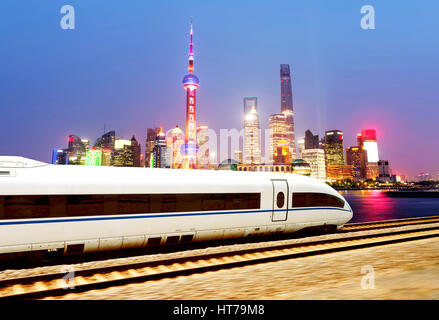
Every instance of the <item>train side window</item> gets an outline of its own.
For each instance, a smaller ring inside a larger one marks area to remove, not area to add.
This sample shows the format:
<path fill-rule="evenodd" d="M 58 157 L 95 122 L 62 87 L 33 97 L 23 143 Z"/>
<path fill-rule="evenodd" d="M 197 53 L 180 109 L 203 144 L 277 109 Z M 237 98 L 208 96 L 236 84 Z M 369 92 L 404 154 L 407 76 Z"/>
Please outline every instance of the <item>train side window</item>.
<path fill-rule="evenodd" d="M 240 205 L 239 209 L 248 209 L 248 194 L 241 194 L 239 195 L 240 199 Z"/>
<path fill-rule="evenodd" d="M 40 195 L 0 196 L 0 218 L 7 219 L 40 218 L 74 216 L 101 215 L 132 214 L 171 212 L 202 211 L 260 209 L 261 193 L 215 193 L 213 194 L 126 194 L 119 195 L 115 194 L 103 195 Z"/>
<path fill-rule="evenodd" d="M 139 194 L 137 195 L 119 195 L 117 202 L 117 214 L 133 214 L 150 213 L 150 195 L 145 195 Z M 107 203 L 107 198 L 106 201 Z"/>
<path fill-rule="evenodd" d="M 177 212 L 194 211 L 201 211 L 202 209 L 202 199 L 201 194 L 178 194 L 177 197 L 176 210 Z"/>
<path fill-rule="evenodd" d="M 344 208 L 344 201 L 335 196 L 323 193 L 293 193 L 293 207 L 326 207 L 324 206 L 333 207 L 337 207 Z"/>
<path fill-rule="evenodd" d="M 109 194 L 111 195 L 104 195 L 104 213 L 105 215 L 109 215 L 118 214 L 118 200 L 119 196 L 114 194 Z"/>
<path fill-rule="evenodd" d="M 225 208 L 225 194 L 204 194 L 203 196 L 203 200 L 202 207 L 203 205 L 203 210 L 224 210 Z"/>
<path fill-rule="evenodd" d="M 8 219 L 33 218 L 49 217 L 49 196 L 45 195 L 40 195 L 24 196 L 18 195 L 20 196 L 5 196 L 5 214 Z"/>
<path fill-rule="evenodd" d="M 166 195 L 162 195 L 163 207 L 163 212 L 176 212 L 176 208 L 177 198 L 175 194 L 168 194 Z"/>
<path fill-rule="evenodd" d="M 66 216 L 66 196 L 64 195 L 51 195 L 50 198 L 50 217 L 62 217 Z"/>
<path fill-rule="evenodd" d="M 153 213 L 162 212 L 162 195 L 158 194 L 152 194 L 154 195 L 150 195 L 150 212 Z"/>
<path fill-rule="evenodd" d="M 68 195 L 66 201 L 67 216 L 77 216 L 96 215 L 100 215 L 104 214 L 104 195 Z"/>
<path fill-rule="evenodd" d="M 277 198 L 276 203 L 278 208 L 282 208 L 284 206 L 285 200 L 285 196 L 283 192 L 279 192 L 277 195 Z"/>
<path fill-rule="evenodd" d="M 250 209 L 260 209 L 260 194 L 258 193 L 254 193 L 252 194 L 248 194 L 248 203 L 247 208 Z"/>

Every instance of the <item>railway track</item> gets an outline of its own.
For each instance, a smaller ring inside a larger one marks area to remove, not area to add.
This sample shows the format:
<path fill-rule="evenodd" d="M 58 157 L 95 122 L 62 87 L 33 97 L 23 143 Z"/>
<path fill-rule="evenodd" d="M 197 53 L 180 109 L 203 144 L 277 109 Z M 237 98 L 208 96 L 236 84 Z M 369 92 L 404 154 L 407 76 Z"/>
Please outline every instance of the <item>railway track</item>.
<path fill-rule="evenodd" d="M 178 276 L 243 266 L 248 265 L 330 253 L 423 239 L 439 237 L 439 217 L 409 219 L 404 221 L 384 221 L 365 224 L 352 224 L 346 225 L 347 229 L 358 231 L 379 229 L 377 233 L 357 235 L 355 233 L 351 235 L 343 234 L 335 238 L 324 240 L 313 240 L 301 243 L 277 244 L 266 245 L 256 248 L 243 249 L 159 260 L 80 270 L 70 274 L 63 272 L 54 273 L 10 279 L 0 280 L 0 298 L 37 299 L 54 296 L 61 296 L 70 293 L 77 293 L 91 290 Z M 413 224 L 413 228 L 404 230 L 391 230 L 392 227 L 408 226 Z M 381 228 L 391 228 L 385 231 Z"/>
<path fill-rule="evenodd" d="M 375 230 L 393 227 L 411 226 L 415 225 L 426 224 L 439 223 L 439 216 L 432 216 L 430 217 L 410 218 L 406 219 L 386 220 L 378 221 L 363 223 L 351 223 L 347 224 L 339 231 L 344 233 L 349 232 L 354 232 L 370 230 Z"/>

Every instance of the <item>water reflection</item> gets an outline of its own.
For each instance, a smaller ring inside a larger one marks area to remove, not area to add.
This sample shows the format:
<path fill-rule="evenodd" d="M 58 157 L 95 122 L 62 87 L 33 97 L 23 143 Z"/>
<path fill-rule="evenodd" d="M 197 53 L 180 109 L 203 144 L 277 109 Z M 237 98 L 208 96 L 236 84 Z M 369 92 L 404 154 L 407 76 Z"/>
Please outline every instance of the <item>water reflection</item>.
<path fill-rule="evenodd" d="M 354 216 L 350 222 L 362 222 L 383 220 L 407 218 L 427 216 L 439 215 L 439 198 L 395 198 L 386 196 L 385 192 L 380 190 L 352 190 L 348 191 L 343 191 L 339 192 L 346 198 L 354 212 Z"/>

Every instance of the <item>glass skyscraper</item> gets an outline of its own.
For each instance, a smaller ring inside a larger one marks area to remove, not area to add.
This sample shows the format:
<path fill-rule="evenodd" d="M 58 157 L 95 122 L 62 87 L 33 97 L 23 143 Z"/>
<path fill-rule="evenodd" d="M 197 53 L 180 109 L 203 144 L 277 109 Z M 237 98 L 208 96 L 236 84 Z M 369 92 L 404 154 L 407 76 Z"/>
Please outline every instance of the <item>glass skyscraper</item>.
<path fill-rule="evenodd" d="M 292 160 L 296 159 L 295 133 L 294 128 L 294 113 L 293 109 L 292 88 L 290 72 L 290 68 L 288 64 L 281 64 L 280 67 L 281 94 L 281 113 L 285 115 L 286 119 L 287 127 L 287 140 L 289 144 L 289 148 Z"/>
<path fill-rule="evenodd" d="M 257 97 L 245 97 L 244 100 L 244 155 L 243 163 L 247 164 L 257 164 L 261 163 L 260 133 L 259 117 L 257 110 Z"/>
<path fill-rule="evenodd" d="M 287 131 L 288 125 L 284 114 L 275 114 L 269 116 L 269 126 L 270 134 L 269 138 L 270 158 L 270 162 L 275 163 L 273 164 L 290 163 L 291 161 L 291 154 L 289 148 L 289 144 L 287 138 Z"/>
<path fill-rule="evenodd" d="M 72 134 L 73 135 L 69 135 L 68 144 L 68 155 L 69 153 L 68 162 L 69 164 L 80 165 L 85 165 L 86 157 L 86 152 L 88 151 L 89 147 L 89 141 L 85 139 L 81 139 L 81 138 L 77 136 Z"/>
<path fill-rule="evenodd" d="M 344 158 L 343 135 L 342 130 L 333 130 L 325 132 L 325 148 L 326 160 L 327 166 L 334 165 L 342 165 L 345 163 Z"/>

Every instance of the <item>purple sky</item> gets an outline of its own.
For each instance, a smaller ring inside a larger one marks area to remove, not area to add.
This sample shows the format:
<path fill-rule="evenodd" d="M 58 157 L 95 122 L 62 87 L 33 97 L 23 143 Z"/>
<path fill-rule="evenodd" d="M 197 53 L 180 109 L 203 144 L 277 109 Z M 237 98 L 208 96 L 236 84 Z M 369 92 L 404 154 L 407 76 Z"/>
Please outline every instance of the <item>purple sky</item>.
<path fill-rule="evenodd" d="M 322 136 L 325 130 L 339 129 L 344 131 L 345 147 L 354 145 L 360 129 L 373 128 L 377 130 L 380 158 L 389 160 L 394 173 L 412 175 L 422 172 L 439 173 L 438 123 L 439 23 L 436 17 L 439 7 L 436 1 L 423 1 L 422 6 L 395 0 L 365 2 L 356 0 L 334 1 L 192 1 L 190 6 L 182 1 L 151 2 L 145 1 L 60 1 L 2 0 L 0 4 L 0 25 L 2 32 L 0 87 L 0 107 L 2 118 L 0 129 L 0 155 L 19 155 L 50 162 L 52 147 L 66 148 L 68 134 L 75 134 L 93 141 L 103 133 L 104 125 L 126 139 L 134 134 L 143 146 L 147 128 L 162 125 L 166 130 L 177 124 L 184 128 L 185 110 L 185 95 L 180 81 L 187 71 L 188 36 L 190 16 L 194 18 L 195 72 L 200 79 L 197 106 L 197 122 L 218 130 L 222 128 L 243 128 L 243 96 L 258 96 L 261 128 L 268 128 L 268 115 L 280 112 L 279 65 L 289 63 L 292 71 L 296 137 L 302 137 L 307 129 Z M 367 31 L 360 28 L 361 8 L 364 4 L 374 5 L 376 29 Z M 62 30 L 60 8 L 66 4 L 75 6 L 76 30 Z"/>

